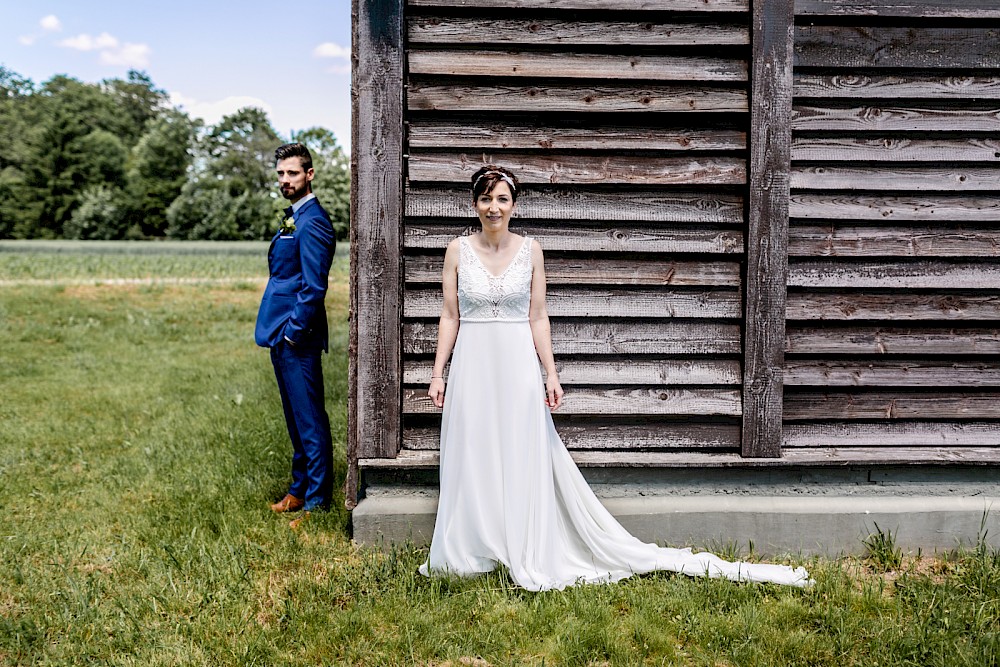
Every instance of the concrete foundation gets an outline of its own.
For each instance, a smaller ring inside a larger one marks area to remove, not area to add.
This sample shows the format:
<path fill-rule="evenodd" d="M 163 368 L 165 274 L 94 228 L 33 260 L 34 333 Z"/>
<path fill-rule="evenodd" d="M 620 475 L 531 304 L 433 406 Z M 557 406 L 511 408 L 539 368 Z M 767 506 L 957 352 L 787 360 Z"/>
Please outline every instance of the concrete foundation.
<path fill-rule="evenodd" d="M 598 497 L 625 528 L 644 541 L 709 550 L 734 547 L 764 555 L 794 554 L 834 556 L 864 552 L 864 539 L 878 529 L 893 532 L 896 544 L 906 551 L 930 554 L 974 545 L 982 537 L 1000 549 L 1000 469 L 981 467 L 964 469 L 942 468 L 853 468 L 782 470 L 627 470 L 587 469 L 583 470 Z M 361 543 L 387 546 L 408 541 L 421 546 L 430 542 L 438 503 L 435 476 L 403 476 L 383 473 L 368 476 L 365 496 L 353 512 L 354 539 Z"/>

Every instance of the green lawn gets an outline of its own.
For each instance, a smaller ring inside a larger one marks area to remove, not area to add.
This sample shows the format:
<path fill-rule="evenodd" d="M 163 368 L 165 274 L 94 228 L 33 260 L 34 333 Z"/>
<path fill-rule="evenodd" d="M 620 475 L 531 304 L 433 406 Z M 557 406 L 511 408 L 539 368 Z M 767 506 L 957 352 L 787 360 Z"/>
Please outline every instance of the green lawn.
<path fill-rule="evenodd" d="M 342 499 L 296 534 L 267 506 L 286 489 L 290 453 L 268 356 L 252 342 L 253 322 L 266 268 L 262 256 L 232 251 L 94 252 L 85 246 L 57 253 L 34 247 L 0 254 L 0 379 L 0 665 L 728 665 L 991 665 L 1000 659 L 1000 555 L 986 547 L 937 560 L 908 558 L 892 572 L 881 573 L 877 560 L 807 561 L 818 584 L 808 591 L 659 574 L 615 584 L 536 594 L 511 587 L 502 573 L 467 581 L 425 579 L 414 573 L 425 552 L 401 547 L 386 555 L 352 545 Z M 343 481 L 346 422 L 347 264 L 342 252 L 334 263 L 329 304 L 333 346 L 325 361 L 328 401 L 338 456 L 338 483 Z M 234 282 L 106 284 L 101 279 L 158 277 L 238 279 Z"/>

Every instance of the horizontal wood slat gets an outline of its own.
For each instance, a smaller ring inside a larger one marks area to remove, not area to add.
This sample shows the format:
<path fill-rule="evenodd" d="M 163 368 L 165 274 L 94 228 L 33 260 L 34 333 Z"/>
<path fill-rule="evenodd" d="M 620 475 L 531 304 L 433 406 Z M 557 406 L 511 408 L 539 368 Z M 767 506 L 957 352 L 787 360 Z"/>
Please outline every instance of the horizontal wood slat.
<path fill-rule="evenodd" d="M 741 403 L 741 391 L 737 389 L 681 389 L 666 387 L 638 388 L 633 387 L 608 389 L 587 387 L 576 387 L 566 393 L 558 413 L 568 415 L 718 415 L 739 416 Z M 403 388 L 403 414 L 433 414 L 441 412 L 427 395 L 425 388 Z"/>
<path fill-rule="evenodd" d="M 960 362 L 884 361 L 858 362 L 789 360 L 785 363 L 784 380 L 786 386 L 804 385 L 811 386 L 850 386 L 951 387 L 1000 387 L 1000 364 L 983 362 Z"/>
<path fill-rule="evenodd" d="M 829 224 L 825 225 L 792 225 L 789 231 L 788 250 L 790 256 L 894 257 L 1000 257 L 1000 227 L 981 229 L 965 228 L 953 226 L 881 227 Z"/>
<path fill-rule="evenodd" d="M 727 228 L 654 227 L 645 225 L 554 223 L 526 223 L 516 218 L 511 220 L 510 230 L 515 233 L 529 236 L 537 241 L 545 251 L 630 252 L 676 253 L 680 252 L 738 254 L 743 252 L 743 234 L 739 230 Z M 478 222 L 460 227 L 454 224 L 422 224 L 411 222 L 405 228 L 404 247 L 443 250 L 456 236 L 480 231 Z M 584 268 L 594 261 L 576 260 L 574 266 Z M 440 278 L 440 264 L 434 269 Z M 708 267 L 715 267 L 718 263 L 708 262 Z M 657 271 L 657 275 L 666 275 L 664 271 Z M 601 259 L 602 263 L 611 259 Z"/>
<path fill-rule="evenodd" d="M 973 27 L 940 27 L 834 26 L 798 25 L 795 31 L 794 55 L 796 67 L 859 68 L 871 67 L 888 68 L 944 68 L 967 69 L 1000 67 L 1000 33 L 995 28 Z"/>
<path fill-rule="evenodd" d="M 737 185 L 746 182 L 746 163 L 743 159 L 731 157 L 656 157 L 623 155 L 601 156 L 551 154 L 546 155 L 469 153 L 436 153 L 412 152 L 408 162 L 408 174 L 410 181 L 426 181 L 467 183 L 475 171 L 487 164 L 501 164 L 513 170 L 524 184 L 547 183 L 588 184 L 623 183 L 641 185 Z"/>
<path fill-rule="evenodd" d="M 904 328 L 863 326 L 844 328 L 820 328 L 795 326 L 790 324 L 787 329 L 785 350 L 786 354 L 839 354 L 872 355 L 900 354 L 915 355 L 1000 355 L 1000 329 L 964 329 Z M 818 408 L 814 415 L 824 415 Z"/>
<path fill-rule="evenodd" d="M 609 191 L 566 187 L 557 189 L 536 187 L 518 199 L 517 216 L 511 220 L 511 226 L 517 226 L 519 218 L 542 220 L 585 220 L 743 224 L 743 199 L 738 195 L 716 193 L 668 192 L 661 190 L 627 191 L 623 190 Z M 464 188 L 410 187 L 406 193 L 406 217 L 450 217 L 467 219 L 472 218 L 472 202 L 469 190 Z M 998 218 L 1000 218 L 1000 200 L 996 204 Z"/>
<path fill-rule="evenodd" d="M 895 166 L 891 167 L 841 166 L 837 165 L 805 166 L 792 167 L 790 175 L 791 187 L 801 189 L 815 189 L 894 191 L 906 190 L 915 191 L 991 191 L 1000 190 L 1000 167 L 950 167 L 944 168 L 933 166 L 911 167 Z"/>
<path fill-rule="evenodd" d="M 556 356 L 566 354 L 654 354 L 658 355 L 681 354 L 735 354 L 740 352 L 740 326 L 707 322 L 664 321 L 660 322 L 636 322 L 627 320 L 584 322 L 554 319 L 552 323 L 553 350 Z M 437 339 L 437 323 L 404 322 L 403 352 L 407 354 L 431 354 L 435 351 Z"/>
<path fill-rule="evenodd" d="M 938 99 L 1000 99 L 1000 77 L 987 75 L 967 76 L 962 75 L 905 73 L 901 74 L 866 74 L 851 72 L 832 74 L 816 74 L 799 72 L 794 75 L 793 93 L 797 98 L 877 99 L 909 98 Z"/>
<path fill-rule="evenodd" d="M 783 429 L 783 445 L 787 448 L 814 447 L 910 447 L 917 446 L 940 447 L 964 447 L 973 446 L 1000 447 L 1000 423 L 980 422 L 956 422 L 952 423 L 932 422 L 880 422 L 865 424 L 837 422 L 810 424 L 786 424 Z"/>
<path fill-rule="evenodd" d="M 916 139 L 886 136 L 874 138 L 848 137 L 795 137 L 792 143 L 792 160 L 825 161 L 894 162 L 980 162 L 1000 164 L 1000 140 L 977 137 L 965 139 Z M 885 167 L 892 172 L 896 167 Z"/>
<path fill-rule="evenodd" d="M 786 317 L 790 320 L 894 320 L 911 321 L 934 320 L 1000 320 L 1000 294 L 951 293 L 947 294 L 918 294 L 895 292 L 855 294 L 805 293 L 793 291 L 788 294 L 786 305 Z"/>
<path fill-rule="evenodd" d="M 660 286 L 698 286 L 707 285 L 737 287 L 740 283 L 739 265 L 734 262 L 676 262 L 657 260 L 634 260 L 611 258 L 603 261 L 550 257 L 545 260 L 546 278 L 549 285 L 637 285 Z M 440 284 L 443 270 L 443 257 L 419 257 L 405 258 L 405 276 L 406 282 Z"/>
<path fill-rule="evenodd" d="M 604 126 L 562 127 L 547 125 L 528 125 L 505 123 L 483 124 L 472 121 L 460 123 L 413 119 L 409 127 L 409 147 L 414 148 L 473 148 L 479 150 L 497 149 L 588 150 L 612 150 L 721 151 L 746 149 L 746 133 L 736 129 L 720 128 L 716 129 L 633 126 Z"/>
<path fill-rule="evenodd" d="M 732 290 L 663 291 L 644 289 L 616 290 L 588 288 L 567 288 L 552 286 L 545 297 L 549 316 L 560 317 L 698 318 L 739 318 L 742 313 L 742 304 L 739 292 Z M 418 318 L 436 317 L 440 316 L 443 298 L 439 289 L 408 290 L 404 296 L 404 316 Z"/>
<path fill-rule="evenodd" d="M 596 360 L 565 358 L 556 360 L 556 367 L 561 383 L 565 386 L 578 384 L 599 385 L 649 385 L 653 384 L 672 385 L 727 385 L 738 384 L 742 381 L 740 365 L 737 360 L 715 359 L 632 359 L 610 358 Z M 431 361 L 409 359 L 404 361 L 404 383 L 414 385 L 429 385 L 431 371 Z"/>
<path fill-rule="evenodd" d="M 822 107 L 797 104 L 793 107 L 792 128 L 796 131 L 838 131 L 961 131 L 994 132 L 1000 131 L 1000 108 L 935 108 L 890 106 Z"/>
<path fill-rule="evenodd" d="M 789 205 L 791 218 L 809 219 L 905 221 L 1000 222 L 1000 197 L 991 196 L 953 195 L 938 194 L 892 196 L 888 195 L 818 194 L 807 194 L 792 192 Z"/>
<path fill-rule="evenodd" d="M 748 108 L 746 91 L 742 89 L 692 85 L 668 85 L 656 84 L 641 86 L 633 84 L 594 86 L 555 84 L 542 86 L 516 85 L 500 86 L 442 85 L 420 82 L 410 82 L 407 92 L 407 101 L 410 111 L 603 112 L 745 112 Z"/>
<path fill-rule="evenodd" d="M 560 10 L 571 9 L 590 10 L 637 11 L 661 11 L 666 8 L 661 0 L 407 0 L 407 4 L 412 7 L 438 7 L 471 8 L 486 10 L 502 9 L 533 10 L 555 9 Z M 746 12 L 749 8 L 749 0 L 671 0 L 668 10 L 679 12 Z"/>
<path fill-rule="evenodd" d="M 806 261 L 790 263 L 788 286 L 797 287 L 872 287 L 876 288 L 995 289 L 1000 288 L 1000 264 L 990 263 L 969 263 L 955 264 L 926 261 L 899 263 L 877 262 L 842 263 L 833 261 Z"/>
<path fill-rule="evenodd" d="M 861 16 L 946 18 L 1000 18 L 1000 8 L 991 0 L 795 0 L 795 11 L 797 15 L 810 16 Z"/>
<path fill-rule="evenodd" d="M 924 394 L 896 392 L 866 393 L 840 393 L 786 392 L 783 406 L 785 419 L 791 420 L 806 419 L 815 419 L 818 414 L 828 419 L 1000 419 L 1000 393 L 951 393 L 939 392 Z"/>
<path fill-rule="evenodd" d="M 690 46 L 719 45 L 717 46 L 749 45 L 749 31 L 745 26 L 708 23 L 691 23 L 648 21 L 583 21 L 552 19 L 524 19 L 505 16 L 503 21 L 465 17 L 457 18 L 442 16 L 415 16 L 408 20 L 408 40 L 410 44 L 475 44 L 488 43 L 510 45 L 545 45 Z"/>
<path fill-rule="evenodd" d="M 557 430 L 565 446 L 571 450 L 655 450 L 688 448 L 711 449 L 733 449 L 739 446 L 739 427 L 734 424 L 693 424 L 686 420 L 681 422 L 634 424 L 585 424 L 557 423 Z M 439 450 L 440 429 L 435 427 L 404 428 L 403 448 L 414 450 Z"/>
<path fill-rule="evenodd" d="M 683 56 L 649 56 L 594 53 L 445 50 L 427 50 L 413 49 L 408 52 L 409 73 L 422 75 L 551 78 L 578 78 L 616 80 L 745 82 L 747 78 L 747 66 L 745 61 L 733 59 Z"/>

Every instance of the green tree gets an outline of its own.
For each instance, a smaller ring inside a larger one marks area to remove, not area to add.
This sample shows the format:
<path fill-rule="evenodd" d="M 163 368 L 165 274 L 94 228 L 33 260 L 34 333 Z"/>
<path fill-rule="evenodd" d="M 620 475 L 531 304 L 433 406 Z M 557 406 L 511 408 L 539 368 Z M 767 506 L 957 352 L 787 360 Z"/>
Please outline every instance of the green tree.
<path fill-rule="evenodd" d="M 124 193 L 120 189 L 103 185 L 89 186 L 81 195 L 80 204 L 73 212 L 70 219 L 64 226 L 64 237 L 71 239 L 91 239 L 106 240 L 124 238 L 127 225 Z"/>
<path fill-rule="evenodd" d="M 128 146 L 134 145 L 147 129 L 147 124 L 158 117 L 160 113 L 168 108 L 168 94 L 163 90 L 155 88 L 153 82 L 145 72 L 129 70 L 126 79 L 110 79 L 103 81 L 101 87 L 103 92 L 110 97 L 118 113 L 122 140 Z"/>
<path fill-rule="evenodd" d="M 33 121 L 34 83 L 0 64 L 0 238 L 9 238 L 30 229 L 40 216 L 40 207 L 35 197 L 29 192 L 23 167 L 27 161 L 32 137 L 37 131 L 37 125 Z"/>
<path fill-rule="evenodd" d="M 321 127 L 313 127 L 293 135 L 293 140 L 304 144 L 309 148 L 312 155 L 316 174 L 312 184 L 313 190 L 329 214 L 338 240 L 347 240 L 350 223 L 350 193 L 351 185 L 350 160 L 338 143 L 332 131 Z"/>

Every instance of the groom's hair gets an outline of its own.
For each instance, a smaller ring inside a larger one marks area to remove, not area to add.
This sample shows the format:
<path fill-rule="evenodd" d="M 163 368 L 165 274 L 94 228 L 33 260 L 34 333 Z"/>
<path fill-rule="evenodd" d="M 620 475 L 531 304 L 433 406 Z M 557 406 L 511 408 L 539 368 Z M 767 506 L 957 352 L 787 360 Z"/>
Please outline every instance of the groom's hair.
<path fill-rule="evenodd" d="M 295 157 L 301 158 L 301 163 L 303 170 L 307 170 L 313 167 L 311 154 L 308 148 L 302 143 L 290 143 L 278 147 L 275 151 L 275 163 L 288 158 Z"/>

